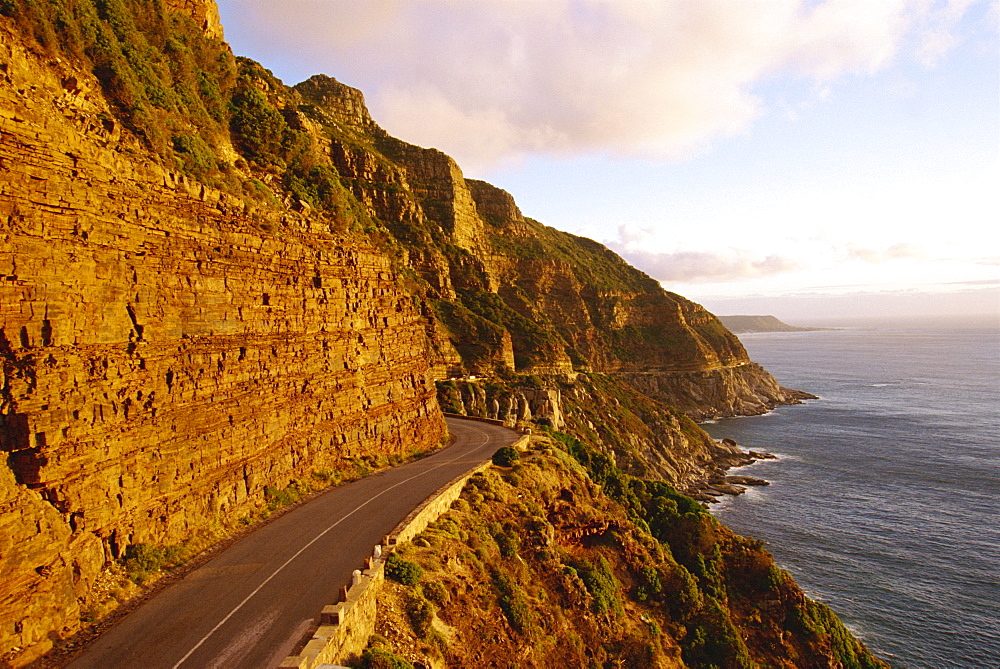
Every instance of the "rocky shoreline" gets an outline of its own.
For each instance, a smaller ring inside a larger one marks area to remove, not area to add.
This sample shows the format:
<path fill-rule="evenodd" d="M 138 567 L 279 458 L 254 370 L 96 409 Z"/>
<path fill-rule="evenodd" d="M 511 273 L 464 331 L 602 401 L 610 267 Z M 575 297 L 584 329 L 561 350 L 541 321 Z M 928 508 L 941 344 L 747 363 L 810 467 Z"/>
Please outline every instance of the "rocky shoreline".
<path fill-rule="evenodd" d="M 704 505 L 716 503 L 725 495 L 736 496 L 745 493 L 748 487 L 766 486 L 771 484 L 768 480 L 747 476 L 725 474 L 728 470 L 749 465 L 762 460 L 778 460 L 777 456 L 769 453 L 750 450 L 742 452 L 734 440 L 726 438 L 718 442 L 721 452 L 705 470 L 705 476 L 691 482 L 683 492 Z"/>

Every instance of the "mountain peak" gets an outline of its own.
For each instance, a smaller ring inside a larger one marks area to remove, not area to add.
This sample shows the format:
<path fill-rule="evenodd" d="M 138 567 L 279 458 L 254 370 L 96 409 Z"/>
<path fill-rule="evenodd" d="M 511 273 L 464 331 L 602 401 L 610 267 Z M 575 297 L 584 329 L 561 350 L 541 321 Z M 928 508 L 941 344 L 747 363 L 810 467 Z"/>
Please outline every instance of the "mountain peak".
<path fill-rule="evenodd" d="M 214 0 L 165 0 L 166 6 L 174 10 L 188 14 L 200 25 L 206 36 L 216 39 L 224 40 L 224 33 L 217 5 Z"/>
<path fill-rule="evenodd" d="M 362 92 L 327 75 L 317 74 L 293 87 L 306 102 L 316 105 L 332 115 L 336 121 L 358 131 L 383 134 L 380 128 L 370 115 Z"/>

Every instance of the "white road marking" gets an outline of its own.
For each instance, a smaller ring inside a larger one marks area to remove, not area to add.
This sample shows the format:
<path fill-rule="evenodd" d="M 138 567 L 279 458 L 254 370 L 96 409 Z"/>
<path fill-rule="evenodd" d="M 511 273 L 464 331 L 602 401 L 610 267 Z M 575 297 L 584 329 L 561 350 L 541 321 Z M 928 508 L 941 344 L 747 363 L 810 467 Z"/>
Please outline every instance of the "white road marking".
<path fill-rule="evenodd" d="M 172 669 L 177 669 L 220 628 L 262 589 L 269 582 L 302 553 L 330 531 L 369 504 L 383 495 L 396 488 L 436 469 L 445 466 L 466 456 L 463 454 L 414 475 L 386 489 L 370 498 L 324 530 L 300 549 L 280 566 L 248 595 L 175 664 Z M 484 434 L 485 440 L 473 448 L 478 448 L 490 442 L 490 434 Z"/>

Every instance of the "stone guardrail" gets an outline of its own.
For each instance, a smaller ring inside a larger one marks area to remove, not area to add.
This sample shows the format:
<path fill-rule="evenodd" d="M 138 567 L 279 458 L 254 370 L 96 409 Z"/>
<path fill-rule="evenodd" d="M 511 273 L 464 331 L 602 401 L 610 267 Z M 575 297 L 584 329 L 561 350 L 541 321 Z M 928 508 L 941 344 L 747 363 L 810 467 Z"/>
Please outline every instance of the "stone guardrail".
<path fill-rule="evenodd" d="M 447 412 L 443 412 L 444 417 L 449 417 L 476 421 L 501 426 L 505 426 L 506 424 L 503 420 L 484 418 L 485 417 L 471 416 Z"/>
<path fill-rule="evenodd" d="M 386 536 L 383 545 L 375 547 L 372 557 L 367 558 L 365 570 L 355 570 L 351 584 L 341 588 L 340 602 L 324 607 L 318 628 L 299 655 L 289 656 L 279 665 L 279 669 L 318 669 L 323 666 L 330 667 L 362 652 L 375 628 L 377 613 L 377 598 L 384 580 L 385 558 L 395 547 L 410 541 L 430 524 L 450 509 L 452 504 L 459 496 L 469 478 L 491 466 L 489 461 L 470 470 L 446 484 L 433 493 L 417 507 Z M 512 444 L 516 449 L 525 450 L 530 439 L 526 434 Z M 503 424 L 495 420 L 444 414 L 495 424 Z"/>

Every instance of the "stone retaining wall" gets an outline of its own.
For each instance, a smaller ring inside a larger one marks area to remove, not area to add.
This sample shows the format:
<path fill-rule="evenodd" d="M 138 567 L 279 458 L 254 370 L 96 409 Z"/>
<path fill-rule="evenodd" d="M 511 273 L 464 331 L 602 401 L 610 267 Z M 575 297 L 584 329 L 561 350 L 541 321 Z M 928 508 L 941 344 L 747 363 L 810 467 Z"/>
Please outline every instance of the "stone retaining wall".
<path fill-rule="evenodd" d="M 384 580 L 385 557 L 397 546 L 411 540 L 430 524 L 450 509 L 471 476 L 490 467 L 492 463 L 486 462 L 470 470 L 437 490 L 416 508 L 387 535 L 382 546 L 376 546 L 372 557 L 367 560 L 366 570 L 355 570 L 351 585 L 341 588 L 341 602 L 324 607 L 318 628 L 299 655 L 289 656 L 279 665 L 279 669 L 317 669 L 324 665 L 334 665 L 362 652 L 375 628 L 377 617 L 377 598 Z M 520 450 L 526 450 L 530 438 L 526 434 L 511 445 Z M 501 422 L 487 419 L 459 416 L 463 418 L 496 424 Z"/>
<path fill-rule="evenodd" d="M 476 421 L 501 426 L 505 426 L 506 424 L 503 420 L 491 419 L 482 417 L 459 414 L 447 412 L 443 412 L 444 417 L 450 417 Z"/>

